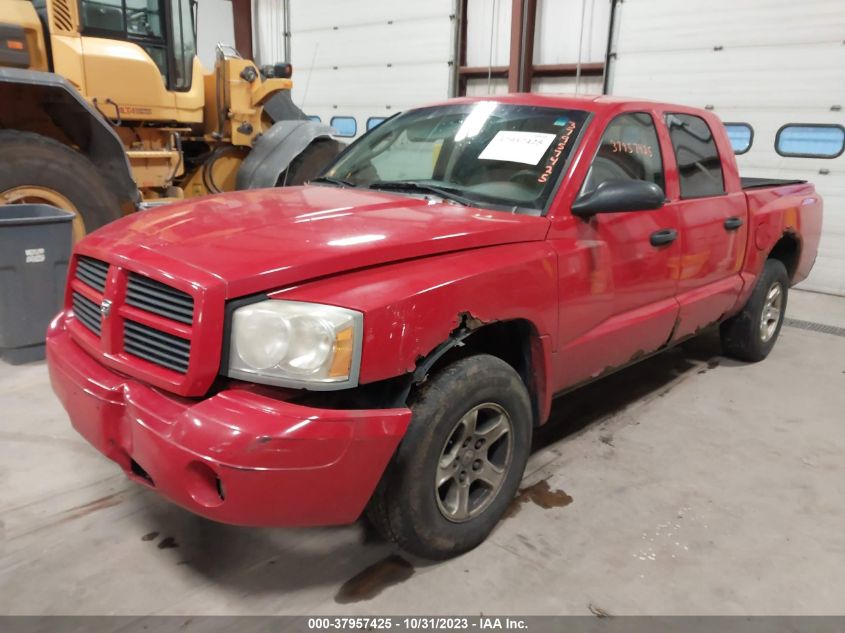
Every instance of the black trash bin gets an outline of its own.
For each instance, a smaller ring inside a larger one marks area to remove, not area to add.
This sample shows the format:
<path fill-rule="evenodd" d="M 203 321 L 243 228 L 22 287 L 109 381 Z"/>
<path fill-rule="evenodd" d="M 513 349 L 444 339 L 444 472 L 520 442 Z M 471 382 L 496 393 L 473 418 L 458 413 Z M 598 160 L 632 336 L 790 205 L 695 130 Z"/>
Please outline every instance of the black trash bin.
<path fill-rule="evenodd" d="M 9 363 L 18 364 L 44 359 L 45 350 L 45 335 L 48 324 L 61 307 L 72 244 L 72 227 L 73 213 L 43 204 L 16 204 L 0 206 L 0 357 Z"/>

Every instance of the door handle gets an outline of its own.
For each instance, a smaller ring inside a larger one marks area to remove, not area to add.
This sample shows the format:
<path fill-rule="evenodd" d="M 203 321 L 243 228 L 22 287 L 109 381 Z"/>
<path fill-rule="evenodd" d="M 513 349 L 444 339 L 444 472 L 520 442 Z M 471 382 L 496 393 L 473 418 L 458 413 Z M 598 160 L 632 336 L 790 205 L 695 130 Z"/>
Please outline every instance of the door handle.
<path fill-rule="evenodd" d="M 651 245 L 656 247 L 670 244 L 676 240 L 678 236 L 678 232 L 674 229 L 661 229 L 651 234 L 650 239 Z"/>
<path fill-rule="evenodd" d="M 724 228 L 729 231 L 735 230 L 739 228 L 743 225 L 743 220 L 738 217 L 729 217 L 724 222 Z"/>

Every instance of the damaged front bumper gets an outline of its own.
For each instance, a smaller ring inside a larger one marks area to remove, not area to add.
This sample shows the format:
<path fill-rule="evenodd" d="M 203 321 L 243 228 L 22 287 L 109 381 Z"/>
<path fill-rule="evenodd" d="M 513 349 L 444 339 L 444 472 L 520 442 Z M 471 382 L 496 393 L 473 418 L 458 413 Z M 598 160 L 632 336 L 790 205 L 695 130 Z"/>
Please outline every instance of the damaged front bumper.
<path fill-rule="evenodd" d="M 59 316 L 48 331 L 47 354 L 51 383 L 77 431 L 135 480 L 194 513 L 225 523 L 255 526 L 299 526 L 341 524 L 355 521 L 363 510 L 410 421 L 411 413 L 407 408 L 376 410 L 335 410 L 304 407 L 241 389 L 228 389 L 202 400 L 178 398 L 105 368 L 75 343 Z"/>

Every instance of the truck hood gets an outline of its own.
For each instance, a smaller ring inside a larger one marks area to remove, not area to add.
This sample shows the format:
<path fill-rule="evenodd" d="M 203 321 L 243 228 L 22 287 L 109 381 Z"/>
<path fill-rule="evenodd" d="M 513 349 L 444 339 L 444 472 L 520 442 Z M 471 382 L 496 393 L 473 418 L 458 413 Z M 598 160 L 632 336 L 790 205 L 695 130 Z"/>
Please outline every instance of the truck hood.
<path fill-rule="evenodd" d="M 169 277 L 191 276 L 191 269 L 204 273 L 195 277 L 205 279 L 213 278 L 225 285 L 226 298 L 261 292 L 331 274 L 401 260 L 488 246 L 545 239 L 549 224 L 545 218 L 513 214 L 392 193 L 314 185 L 230 193 L 189 201 L 138 212 L 93 233 L 78 245 L 80 251 L 131 267 L 135 263 Z"/>

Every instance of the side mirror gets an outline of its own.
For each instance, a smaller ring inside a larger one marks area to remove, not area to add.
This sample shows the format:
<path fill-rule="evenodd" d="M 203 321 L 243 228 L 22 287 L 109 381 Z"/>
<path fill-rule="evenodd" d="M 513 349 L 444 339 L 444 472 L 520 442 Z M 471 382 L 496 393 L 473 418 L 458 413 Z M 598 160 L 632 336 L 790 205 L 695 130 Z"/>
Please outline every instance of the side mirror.
<path fill-rule="evenodd" d="M 580 196 L 573 204 L 571 210 L 573 215 L 581 217 L 588 217 L 600 213 L 613 213 L 618 212 L 656 209 L 663 206 L 665 199 L 665 193 L 657 184 L 640 180 L 615 179 L 602 182 L 594 191 Z"/>

